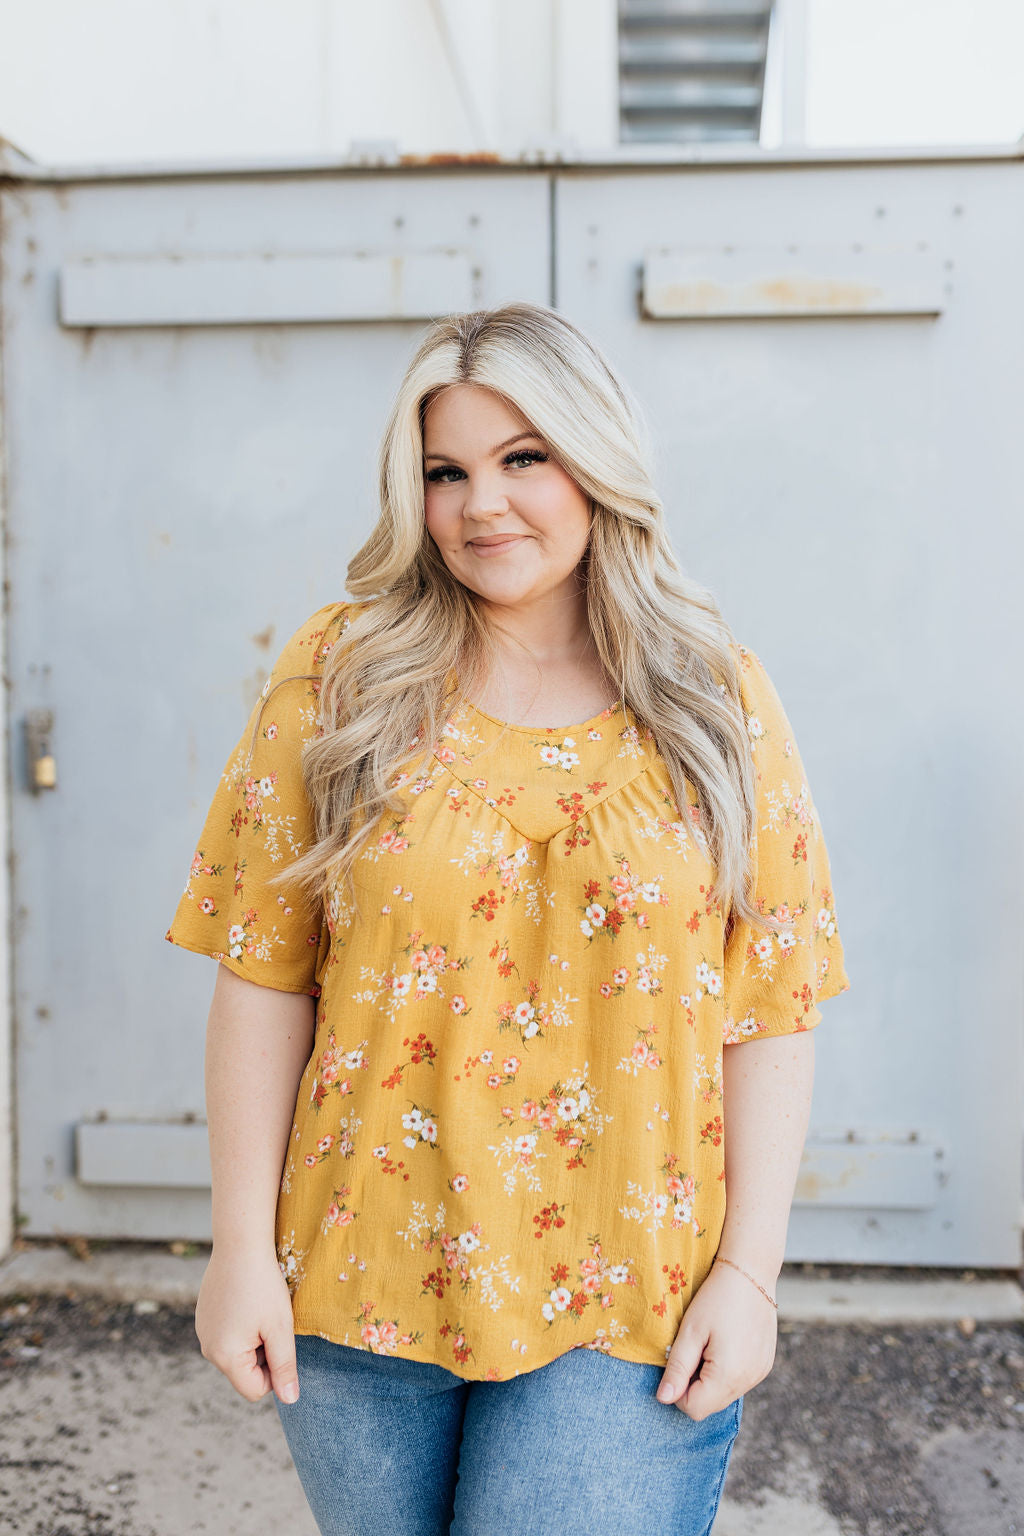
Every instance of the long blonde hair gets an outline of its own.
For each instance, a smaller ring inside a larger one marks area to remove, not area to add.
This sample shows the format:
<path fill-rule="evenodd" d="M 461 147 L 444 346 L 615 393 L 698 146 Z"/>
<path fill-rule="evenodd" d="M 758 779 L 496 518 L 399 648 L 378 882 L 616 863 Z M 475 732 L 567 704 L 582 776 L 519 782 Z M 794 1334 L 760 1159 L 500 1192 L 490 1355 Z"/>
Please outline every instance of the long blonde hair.
<path fill-rule="evenodd" d="M 774 928 L 749 896 L 755 834 L 753 771 L 732 635 L 710 591 L 684 574 L 674 552 L 646 461 L 646 427 L 638 404 L 596 346 L 564 316 L 545 306 L 522 302 L 442 318 L 433 324 L 410 361 L 388 416 L 378 456 L 380 519 L 347 568 L 347 588 L 355 597 L 344 634 L 330 647 L 320 675 L 321 679 L 318 733 L 302 750 L 303 779 L 313 811 L 316 842 L 271 883 L 296 882 L 313 901 L 327 903 L 341 879 L 355 905 L 352 868 L 385 810 L 403 814 L 407 806 L 392 781 L 415 741 L 427 750 L 479 679 L 497 668 L 499 649 L 474 593 L 450 573 L 424 523 L 423 422 L 431 400 L 446 387 L 468 382 L 494 391 L 543 438 L 551 454 L 590 499 L 592 513 L 587 548 L 579 569 L 594 646 L 606 673 L 641 724 L 649 726 L 669 772 L 678 809 L 687 817 L 686 780 L 692 784 L 709 857 L 716 869 L 710 900 L 721 899 L 729 927 L 740 918 L 761 929 Z"/>

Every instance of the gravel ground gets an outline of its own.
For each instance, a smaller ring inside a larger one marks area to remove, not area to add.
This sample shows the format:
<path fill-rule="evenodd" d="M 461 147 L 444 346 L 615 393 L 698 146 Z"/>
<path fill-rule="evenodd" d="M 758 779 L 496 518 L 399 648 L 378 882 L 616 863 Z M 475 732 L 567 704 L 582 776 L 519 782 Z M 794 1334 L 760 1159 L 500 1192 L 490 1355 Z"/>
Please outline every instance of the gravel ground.
<path fill-rule="evenodd" d="M 29 1296 L 0 1300 L 0 1531 L 11 1536 L 178 1536 L 209 1531 L 221 1536 L 264 1536 L 280 1528 L 293 1536 L 317 1536 L 269 1397 L 248 1405 L 200 1354 L 191 1311 L 145 1302 L 112 1304 L 101 1297 Z M 776 1369 L 748 1398 L 715 1536 L 1015 1536 L 1024 1536 L 1024 1324 L 981 1324 L 882 1328 L 782 1322 Z"/>

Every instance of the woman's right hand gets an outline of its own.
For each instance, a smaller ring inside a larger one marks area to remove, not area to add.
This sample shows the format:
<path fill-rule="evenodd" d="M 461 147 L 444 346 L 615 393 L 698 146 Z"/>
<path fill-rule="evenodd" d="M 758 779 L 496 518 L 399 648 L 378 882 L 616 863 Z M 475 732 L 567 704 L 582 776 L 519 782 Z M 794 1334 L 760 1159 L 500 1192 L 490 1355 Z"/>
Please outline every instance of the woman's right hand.
<path fill-rule="evenodd" d="M 282 1402 L 296 1402 L 299 1392 L 291 1297 L 273 1247 L 256 1252 L 240 1250 L 219 1251 L 215 1245 L 200 1286 L 195 1315 L 195 1328 L 203 1356 L 219 1369 L 246 1400 L 256 1402 L 273 1389 Z"/>

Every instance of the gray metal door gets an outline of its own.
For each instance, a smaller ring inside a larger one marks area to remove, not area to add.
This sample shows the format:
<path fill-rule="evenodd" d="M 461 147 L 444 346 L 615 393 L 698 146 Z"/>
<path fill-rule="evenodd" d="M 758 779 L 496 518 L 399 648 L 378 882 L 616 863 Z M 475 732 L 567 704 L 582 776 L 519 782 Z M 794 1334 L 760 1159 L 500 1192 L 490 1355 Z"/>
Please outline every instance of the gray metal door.
<path fill-rule="evenodd" d="M 279 647 L 307 614 L 343 593 L 346 562 L 375 520 L 375 454 L 385 411 L 413 345 L 430 315 L 518 298 L 549 300 L 549 187 L 543 175 L 358 173 L 149 178 L 11 187 L 1 194 L 10 605 L 8 694 L 14 889 L 18 1215 L 27 1234 L 208 1238 L 209 1199 L 201 1046 L 215 968 L 160 941 L 188 873 L 193 841 L 219 774 Z M 57 787 L 32 793 L 24 726 L 33 711 L 49 710 Z"/>
<path fill-rule="evenodd" d="M 761 164 L 561 173 L 556 186 L 556 303 L 601 339 L 646 404 L 675 542 L 691 572 L 713 588 L 738 637 L 762 655 L 788 709 L 827 839 L 852 990 L 823 1005 L 813 1123 L 790 1227 L 788 1258 L 889 1263 L 1013 1265 L 1020 1263 L 1022 1070 L 1021 707 L 1019 411 L 1024 388 L 1024 161 L 1018 156 L 899 163 Z"/>

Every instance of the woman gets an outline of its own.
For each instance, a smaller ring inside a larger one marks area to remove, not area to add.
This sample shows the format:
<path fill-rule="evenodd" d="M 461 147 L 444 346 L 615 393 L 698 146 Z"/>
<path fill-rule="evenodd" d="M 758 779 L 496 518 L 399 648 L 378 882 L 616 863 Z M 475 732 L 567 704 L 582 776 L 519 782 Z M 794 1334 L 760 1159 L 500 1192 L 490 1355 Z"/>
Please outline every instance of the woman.
<path fill-rule="evenodd" d="M 321 1531 L 410 1533 L 709 1532 L 747 1392 L 771 1370 L 776 1342 L 775 1286 L 809 1109 L 818 1003 L 848 988 L 824 842 L 785 711 L 757 655 L 734 639 L 711 594 L 680 571 L 643 458 L 639 410 L 600 352 L 558 312 L 516 304 L 440 320 L 422 342 L 397 393 L 380 452 L 381 519 L 348 569 L 349 600 L 319 608 L 285 644 L 218 787 L 167 939 L 220 961 L 208 1029 L 206 1072 L 213 1180 L 213 1249 L 195 1314 L 202 1351 L 250 1401 L 273 1389 L 289 1447 Z"/>

